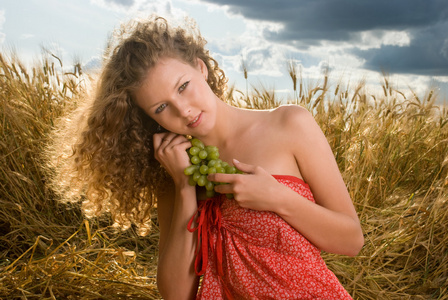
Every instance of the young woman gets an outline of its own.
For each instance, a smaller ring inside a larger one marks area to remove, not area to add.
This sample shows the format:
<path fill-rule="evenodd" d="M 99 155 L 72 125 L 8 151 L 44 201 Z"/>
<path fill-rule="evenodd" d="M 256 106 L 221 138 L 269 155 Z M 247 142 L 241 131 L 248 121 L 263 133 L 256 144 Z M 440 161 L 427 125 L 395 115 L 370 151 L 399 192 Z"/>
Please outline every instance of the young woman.
<path fill-rule="evenodd" d="M 148 220 L 152 199 L 156 197 L 160 234 L 158 271 L 157 276 L 159 290 L 164 299 L 327 299 L 351 299 L 320 256 L 320 251 L 356 256 L 363 244 L 363 236 L 358 218 L 330 148 L 325 137 L 309 112 L 298 106 L 284 106 L 271 110 L 247 110 L 231 106 L 223 101 L 226 80 L 217 63 L 204 48 L 205 42 L 194 26 L 171 27 L 165 19 L 154 17 L 144 21 L 131 23 L 122 28 L 117 45 L 110 50 L 102 72 L 94 101 L 89 109 L 72 157 L 75 170 L 71 184 L 79 184 L 86 192 L 84 208 L 100 213 L 108 209 L 118 224 L 133 222 L 143 228 Z M 207 198 L 204 191 L 188 184 L 188 177 L 182 172 L 190 163 L 187 149 L 192 146 L 187 136 L 197 137 L 205 144 L 218 146 L 222 160 L 234 165 L 245 174 L 210 174 L 207 179 L 227 184 L 215 185 L 216 197 Z M 225 194 L 234 194 L 234 199 L 228 199 Z M 199 279 L 202 274 L 203 278 L 199 291 Z"/>

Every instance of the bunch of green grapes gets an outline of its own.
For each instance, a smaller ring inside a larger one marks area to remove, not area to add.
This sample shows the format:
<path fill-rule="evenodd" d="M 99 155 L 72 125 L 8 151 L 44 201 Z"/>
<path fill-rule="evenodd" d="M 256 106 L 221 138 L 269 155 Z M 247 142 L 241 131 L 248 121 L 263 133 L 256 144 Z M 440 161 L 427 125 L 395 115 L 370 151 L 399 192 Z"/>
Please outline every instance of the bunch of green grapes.
<path fill-rule="evenodd" d="M 215 146 L 205 146 L 203 142 L 196 138 L 192 138 L 191 141 L 192 147 L 186 150 L 192 164 L 184 169 L 184 174 L 189 176 L 189 184 L 192 186 L 197 186 L 205 187 L 206 191 L 207 197 L 212 197 L 215 195 L 214 186 L 219 183 L 210 181 L 206 178 L 208 174 L 220 173 L 233 174 L 242 172 L 235 167 L 219 159 L 219 149 Z M 234 195 L 226 195 L 230 198 Z"/>

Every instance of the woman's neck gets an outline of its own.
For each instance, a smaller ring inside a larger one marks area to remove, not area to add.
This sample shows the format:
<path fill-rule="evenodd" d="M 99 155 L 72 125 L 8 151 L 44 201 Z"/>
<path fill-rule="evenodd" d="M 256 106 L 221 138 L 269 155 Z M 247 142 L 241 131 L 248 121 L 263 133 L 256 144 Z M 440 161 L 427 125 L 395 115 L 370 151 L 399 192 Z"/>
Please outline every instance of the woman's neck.
<path fill-rule="evenodd" d="M 250 112 L 246 110 L 234 107 L 220 100 L 217 104 L 216 122 L 214 128 L 212 132 L 206 136 L 202 138 L 203 142 L 208 145 L 214 145 L 220 147 L 225 147 L 234 140 L 237 135 L 242 133 L 240 132 L 247 127 L 251 122 L 249 116 Z"/>

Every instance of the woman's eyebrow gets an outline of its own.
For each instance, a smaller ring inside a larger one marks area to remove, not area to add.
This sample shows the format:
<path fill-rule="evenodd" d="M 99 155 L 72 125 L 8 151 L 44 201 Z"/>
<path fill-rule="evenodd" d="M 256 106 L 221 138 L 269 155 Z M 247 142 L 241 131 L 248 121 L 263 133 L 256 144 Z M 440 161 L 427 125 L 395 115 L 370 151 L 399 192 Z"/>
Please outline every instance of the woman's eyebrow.
<path fill-rule="evenodd" d="M 173 87 L 173 90 L 176 90 L 178 86 L 179 86 L 182 79 L 186 74 L 182 74 L 182 76 L 181 74 Z"/>

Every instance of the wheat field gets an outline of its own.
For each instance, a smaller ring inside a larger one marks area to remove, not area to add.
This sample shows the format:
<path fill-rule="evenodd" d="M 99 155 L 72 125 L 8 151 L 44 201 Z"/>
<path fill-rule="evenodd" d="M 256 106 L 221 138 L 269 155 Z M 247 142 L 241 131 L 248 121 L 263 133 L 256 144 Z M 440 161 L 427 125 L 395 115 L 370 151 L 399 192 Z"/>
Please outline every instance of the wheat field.
<path fill-rule="evenodd" d="M 312 112 L 327 137 L 358 213 L 365 236 L 365 244 L 359 255 L 354 258 L 324 253 L 325 260 L 354 299 L 448 299 L 448 109 L 435 103 L 440 100 L 434 90 L 429 90 L 423 95 L 396 89 L 385 75 L 379 90 L 368 90 L 364 81 L 351 85 L 324 72 L 320 82 L 308 84 L 293 64 L 289 63 L 289 72 L 292 80 L 291 97 L 282 100 L 275 93 L 263 88 L 255 87 L 243 92 L 231 87 L 225 100 L 234 105 L 254 109 L 269 109 L 286 102 L 303 106 Z M 47 182 L 45 164 L 42 154 L 49 141 L 49 136 L 58 120 L 81 103 L 95 75 L 84 73 L 78 63 L 71 72 L 63 71 L 63 62 L 54 56 L 43 56 L 41 62 L 27 68 L 17 56 L 0 54 L 0 255 L 0 299 L 160 299 L 155 282 L 158 236 L 156 215 L 153 229 L 147 237 L 139 237 L 133 227 L 124 232 L 115 232 L 108 217 L 97 219 L 85 219 L 78 206 L 59 203 Z"/>

